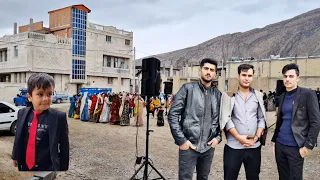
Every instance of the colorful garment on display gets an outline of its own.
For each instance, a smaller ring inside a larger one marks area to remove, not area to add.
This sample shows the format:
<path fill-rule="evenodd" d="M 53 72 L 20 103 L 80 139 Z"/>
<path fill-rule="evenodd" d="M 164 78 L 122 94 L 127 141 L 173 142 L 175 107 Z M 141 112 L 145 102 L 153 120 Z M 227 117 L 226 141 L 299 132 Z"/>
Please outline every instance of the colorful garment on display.
<path fill-rule="evenodd" d="M 82 102 L 81 104 L 81 98 L 83 97 L 80 96 L 77 101 L 76 104 L 76 108 L 74 113 L 74 117 L 72 118 L 76 119 L 80 119 L 80 110 L 81 106 Z"/>
<path fill-rule="evenodd" d="M 94 111 L 93 118 L 92 122 L 98 123 L 99 121 L 102 108 L 103 100 L 101 94 L 98 94 L 98 96 L 95 110 Z"/>
<path fill-rule="evenodd" d="M 73 118 L 76 107 L 76 100 L 75 96 L 71 96 L 70 99 L 70 105 L 68 115 L 69 118 Z"/>
<path fill-rule="evenodd" d="M 104 98 L 103 108 L 102 109 L 102 113 L 101 113 L 99 122 L 105 123 L 109 122 L 110 114 L 109 102 L 109 98 L 107 94 Z"/>
<path fill-rule="evenodd" d="M 82 108 L 80 110 L 80 117 L 81 121 L 89 121 L 88 105 L 88 101 L 89 97 L 88 96 L 88 92 L 85 92 L 81 102 L 82 102 Z"/>
<path fill-rule="evenodd" d="M 139 96 L 139 100 L 135 107 L 136 109 L 137 107 L 137 113 L 135 117 L 137 127 L 138 126 L 142 126 L 143 124 L 143 114 L 144 104 L 144 100 L 140 97 Z"/>
<path fill-rule="evenodd" d="M 129 100 L 124 97 L 125 98 L 123 106 L 123 109 L 120 120 L 120 125 L 123 126 L 129 126 L 130 124 L 129 109 Z"/>
<path fill-rule="evenodd" d="M 113 97 L 112 107 L 111 110 L 112 110 L 111 113 L 110 124 L 119 124 L 120 120 L 119 114 L 119 110 L 121 105 L 121 102 L 119 97 L 116 93 Z"/>

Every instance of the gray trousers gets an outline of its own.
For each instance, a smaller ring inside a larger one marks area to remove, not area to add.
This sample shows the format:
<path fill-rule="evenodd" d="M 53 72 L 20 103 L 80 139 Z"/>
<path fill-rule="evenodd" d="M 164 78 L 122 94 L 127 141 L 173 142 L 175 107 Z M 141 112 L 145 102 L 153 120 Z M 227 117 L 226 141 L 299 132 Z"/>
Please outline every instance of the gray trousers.
<path fill-rule="evenodd" d="M 210 148 L 209 150 L 203 153 L 200 153 L 195 151 L 191 149 L 185 150 L 180 150 L 179 148 L 179 180 L 192 180 L 193 176 L 194 170 L 196 167 L 197 175 L 197 180 L 207 180 L 209 175 L 213 158 L 214 153 L 214 149 Z"/>

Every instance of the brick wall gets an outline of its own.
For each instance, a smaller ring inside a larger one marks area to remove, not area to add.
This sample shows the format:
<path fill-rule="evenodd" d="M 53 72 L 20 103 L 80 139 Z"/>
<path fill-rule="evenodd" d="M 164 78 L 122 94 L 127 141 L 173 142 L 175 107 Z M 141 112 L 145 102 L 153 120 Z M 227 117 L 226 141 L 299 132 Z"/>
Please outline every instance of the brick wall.
<path fill-rule="evenodd" d="M 32 28 L 33 26 L 33 31 L 38 31 L 43 29 L 43 21 L 39 21 L 41 22 L 37 22 L 33 23 Z M 19 33 L 26 32 L 30 31 L 29 30 L 29 24 L 27 25 L 19 26 Z"/>
<path fill-rule="evenodd" d="M 50 13 L 49 16 L 49 28 L 52 29 L 62 26 L 67 25 L 71 25 L 72 21 L 72 8 L 70 7 L 66 8 L 64 8 Z"/>

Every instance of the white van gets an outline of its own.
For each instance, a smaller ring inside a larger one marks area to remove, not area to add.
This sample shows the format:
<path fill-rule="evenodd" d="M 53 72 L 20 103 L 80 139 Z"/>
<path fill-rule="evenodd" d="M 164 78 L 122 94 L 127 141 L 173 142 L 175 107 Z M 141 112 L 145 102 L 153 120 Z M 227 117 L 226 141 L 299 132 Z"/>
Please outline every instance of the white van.
<path fill-rule="evenodd" d="M 17 116 L 19 109 L 19 108 L 14 105 L 7 102 L 1 101 L 0 102 L 0 130 L 9 131 L 11 132 L 11 134 L 15 135 L 17 124 Z"/>

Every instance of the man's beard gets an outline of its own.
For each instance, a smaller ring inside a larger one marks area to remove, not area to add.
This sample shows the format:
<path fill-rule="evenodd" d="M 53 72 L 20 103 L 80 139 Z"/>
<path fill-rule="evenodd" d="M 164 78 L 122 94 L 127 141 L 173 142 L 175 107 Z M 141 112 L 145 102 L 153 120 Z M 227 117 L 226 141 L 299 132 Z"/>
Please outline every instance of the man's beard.
<path fill-rule="evenodd" d="M 205 82 L 208 83 L 212 82 L 212 79 L 208 80 L 203 77 L 200 78 Z"/>

